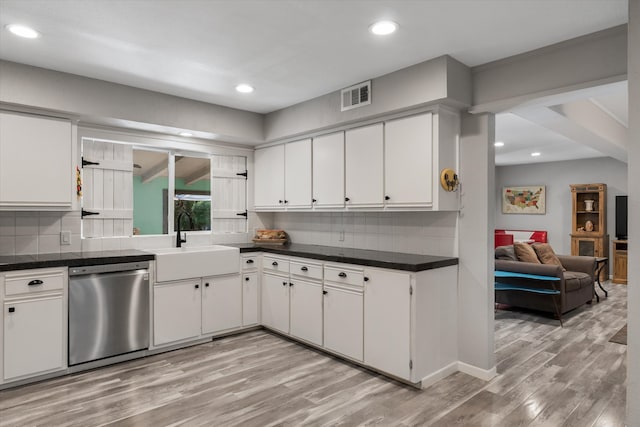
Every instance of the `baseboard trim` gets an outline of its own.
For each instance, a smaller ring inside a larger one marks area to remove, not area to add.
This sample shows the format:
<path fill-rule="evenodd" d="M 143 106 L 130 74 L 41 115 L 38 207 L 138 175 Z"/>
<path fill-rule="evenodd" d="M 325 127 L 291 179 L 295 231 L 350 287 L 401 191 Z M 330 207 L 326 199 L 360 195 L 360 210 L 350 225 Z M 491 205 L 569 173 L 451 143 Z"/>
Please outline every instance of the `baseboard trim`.
<path fill-rule="evenodd" d="M 492 379 L 497 375 L 497 371 L 495 366 L 488 370 L 479 368 L 475 366 L 463 362 L 457 361 L 457 368 L 459 371 L 483 380 L 488 381 Z"/>
<path fill-rule="evenodd" d="M 452 363 L 442 368 L 437 371 L 430 374 L 423 378 L 420 383 L 423 389 L 428 387 L 439 381 L 444 378 L 458 371 L 459 369 L 458 362 L 452 362 Z"/>

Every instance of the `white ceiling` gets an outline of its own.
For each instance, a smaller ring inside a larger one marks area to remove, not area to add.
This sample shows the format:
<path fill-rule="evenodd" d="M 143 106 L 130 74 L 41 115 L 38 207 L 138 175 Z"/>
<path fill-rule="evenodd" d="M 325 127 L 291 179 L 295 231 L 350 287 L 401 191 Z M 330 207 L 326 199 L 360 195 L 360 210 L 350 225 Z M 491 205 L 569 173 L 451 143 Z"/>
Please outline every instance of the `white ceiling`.
<path fill-rule="evenodd" d="M 621 24 L 627 22 L 628 0 L 258 0 L 0 0 L 0 58 L 7 60 L 90 77 L 255 112 L 266 113 L 445 54 L 450 55 L 469 66 L 474 66 Z M 573 158 L 595 156 L 594 150 L 585 148 L 528 121 L 507 115 L 498 117 L 497 136 L 508 144 L 500 151 L 511 156 L 505 160 L 496 155 L 498 165 L 532 161 L 523 155 L 535 145 L 555 151 L 542 155 L 537 161 L 560 160 L 573 151 Z M 619 93 L 594 98 L 597 105 L 624 122 L 626 118 L 626 104 Z M 385 38 L 370 34 L 367 26 L 380 19 L 392 19 L 400 25 L 397 33 Z M 3 28 L 11 23 L 22 23 L 36 28 L 43 36 L 35 40 L 18 39 Z M 243 81 L 257 88 L 252 94 L 239 94 L 233 88 Z"/>

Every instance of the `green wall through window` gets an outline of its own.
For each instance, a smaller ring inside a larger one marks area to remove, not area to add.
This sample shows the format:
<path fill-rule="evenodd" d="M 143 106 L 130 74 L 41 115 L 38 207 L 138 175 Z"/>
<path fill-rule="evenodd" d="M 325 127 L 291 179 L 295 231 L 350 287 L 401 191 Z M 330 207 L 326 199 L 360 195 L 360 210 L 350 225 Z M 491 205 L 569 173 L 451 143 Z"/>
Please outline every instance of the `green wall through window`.
<path fill-rule="evenodd" d="M 143 184 L 140 176 L 133 176 L 133 183 L 134 213 L 134 228 L 138 229 L 141 235 L 163 234 L 163 190 L 168 189 L 168 178 L 160 176 L 149 182 Z M 176 190 L 189 190 L 210 191 L 210 180 L 200 180 L 190 185 L 186 185 L 183 179 L 178 178 L 174 181 Z"/>

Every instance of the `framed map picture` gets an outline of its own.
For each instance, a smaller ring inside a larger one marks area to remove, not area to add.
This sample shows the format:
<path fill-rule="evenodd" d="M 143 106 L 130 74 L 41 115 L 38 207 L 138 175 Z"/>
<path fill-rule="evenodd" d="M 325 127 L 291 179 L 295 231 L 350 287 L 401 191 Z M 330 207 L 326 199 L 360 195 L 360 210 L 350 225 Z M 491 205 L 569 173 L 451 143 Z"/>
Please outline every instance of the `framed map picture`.
<path fill-rule="evenodd" d="M 546 190 L 544 185 L 536 186 L 510 187 L 504 187 L 502 193 L 502 212 L 506 214 L 546 214 L 546 203 L 545 205 Z"/>

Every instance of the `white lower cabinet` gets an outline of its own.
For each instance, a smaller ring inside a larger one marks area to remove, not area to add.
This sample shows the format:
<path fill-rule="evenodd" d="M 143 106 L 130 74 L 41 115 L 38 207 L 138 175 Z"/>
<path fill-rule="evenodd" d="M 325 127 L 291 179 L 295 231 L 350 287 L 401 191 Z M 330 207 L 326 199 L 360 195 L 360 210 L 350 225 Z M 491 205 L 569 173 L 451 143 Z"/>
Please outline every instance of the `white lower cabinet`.
<path fill-rule="evenodd" d="M 262 279 L 262 301 L 261 306 L 262 324 L 269 327 L 284 333 L 289 333 L 289 284 L 288 277 L 271 274 L 263 274 Z"/>
<path fill-rule="evenodd" d="M 202 337 L 226 330 L 238 328 L 242 325 L 242 292 L 239 273 L 226 276 L 217 276 L 162 283 L 156 283 L 154 287 L 154 304 L 153 341 L 156 346 Z"/>
<path fill-rule="evenodd" d="M 202 334 L 208 334 L 240 327 L 242 326 L 242 285 L 238 282 L 239 275 L 230 275 L 232 276 L 212 277 L 206 277 L 202 279 Z"/>
<path fill-rule="evenodd" d="M 68 277 L 66 268 L 24 270 L 0 273 L 0 299 L 3 312 L 0 348 L 0 383 L 7 383 L 67 369 L 67 309 L 66 298 Z"/>
<path fill-rule="evenodd" d="M 64 313 L 62 296 L 4 303 L 4 379 L 9 380 L 20 377 L 53 371 L 59 369 L 63 369 L 66 365 L 64 348 L 65 344 L 63 326 Z"/>
<path fill-rule="evenodd" d="M 155 346 L 199 336 L 201 331 L 201 294 L 200 290 L 201 282 L 200 278 L 182 281 L 156 284 L 154 288 L 154 342 Z"/>
<path fill-rule="evenodd" d="M 361 291 L 324 284 L 324 347 L 359 361 L 363 361 L 363 295 Z"/>
<path fill-rule="evenodd" d="M 294 336 L 317 345 L 322 345 L 322 284 L 290 278 L 290 334 Z"/>
<path fill-rule="evenodd" d="M 259 298 L 258 273 L 256 272 L 242 274 L 242 326 L 249 326 L 259 324 Z"/>
<path fill-rule="evenodd" d="M 401 378 L 410 379 L 411 371 L 410 331 L 411 327 L 411 276 L 407 273 L 373 269 L 364 271 L 368 280 L 365 282 L 364 301 L 364 360 L 366 364 Z"/>

